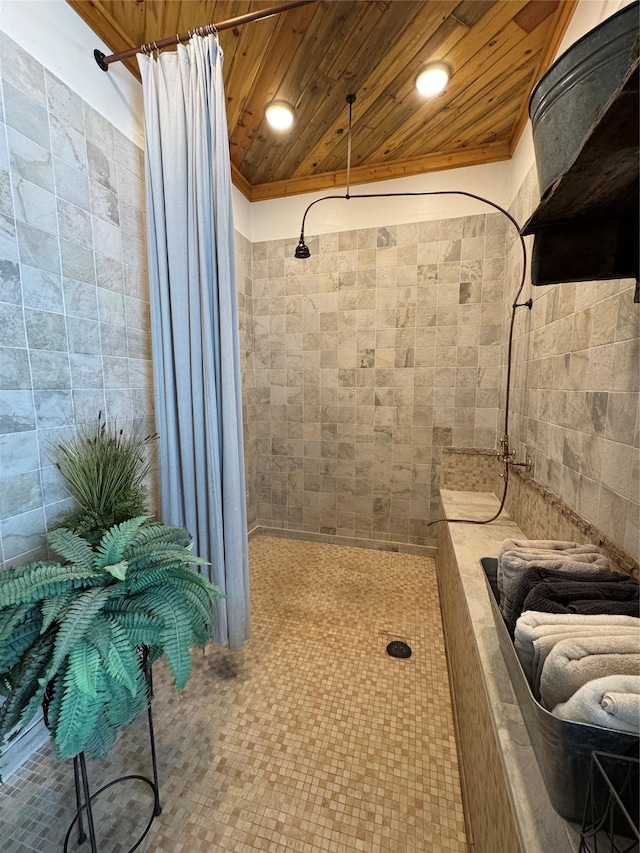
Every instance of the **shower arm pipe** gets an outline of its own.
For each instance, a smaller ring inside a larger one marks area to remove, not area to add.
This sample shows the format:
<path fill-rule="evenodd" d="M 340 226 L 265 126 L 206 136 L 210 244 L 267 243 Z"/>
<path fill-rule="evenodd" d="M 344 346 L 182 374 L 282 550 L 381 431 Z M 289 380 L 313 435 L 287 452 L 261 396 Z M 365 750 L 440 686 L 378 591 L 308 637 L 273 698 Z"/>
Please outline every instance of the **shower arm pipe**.
<path fill-rule="evenodd" d="M 366 193 L 350 194 L 348 187 L 346 195 L 328 195 L 315 200 L 308 205 L 303 215 L 301 226 L 300 245 L 304 245 L 304 232 L 307 214 L 314 205 L 326 200 L 335 199 L 394 197 L 419 197 L 441 195 L 453 195 L 466 197 L 485 203 L 504 215 L 516 229 L 522 253 L 522 269 L 519 284 L 512 304 L 508 338 L 504 428 L 503 440 L 504 444 L 502 457 L 505 464 L 503 493 L 497 513 L 485 520 L 440 518 L 428 523 L 427 527 L 440 523 L 488 524 L 496 520 L 501 514 L 505 506 L 508 488 L 508 446 L 512 351 L 516 308 L 521 307 L 532 307 L 532 299 L 524 303 L 518 302 L 526 281 L 527 261 L 526 245 L 517 221 L 507 210 L 495 202 L 479 195 L 459 190 L 376 193 Z"/>
<path fill-rule="evenodd" d="M 130 58 L 141 52 L 145 53 L 186 42 L 194 35 L 206 35 L 222 31 L 277 15 L 308 4 L 319 2 L 319 0 L 291 0 L 284 3 L 239 16 L 216 23 L 195 28 L 185 33 L 181 33 L 117 53 L 106 55 L 98 49 L 94 50 L 94 57 L 99 67 L 106 72 L 110 64 Z"/>

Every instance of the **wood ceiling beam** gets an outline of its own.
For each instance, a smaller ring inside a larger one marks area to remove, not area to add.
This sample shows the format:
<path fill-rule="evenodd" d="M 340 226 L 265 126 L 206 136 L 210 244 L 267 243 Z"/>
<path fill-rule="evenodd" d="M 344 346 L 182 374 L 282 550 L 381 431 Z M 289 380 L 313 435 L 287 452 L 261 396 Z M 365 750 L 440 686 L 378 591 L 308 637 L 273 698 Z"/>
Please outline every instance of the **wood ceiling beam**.
<path fill-rule="evenodd" d="M 509 146 L 507 142 L 473 149 L 430 155 L 406 162 L 391 162 L 368 166 L 357 167 L 351 170 L 351 185 L 355 185 L 388 180 L 395 178 L 412 176 L 432 172 L 501 161 L 509 158 Z M 346 169 L 322 175 L 307 176 L 252 186 L 250 201 L 254 202 L 294 195 L 338 188 L 343 189 L 346 185 Z"/>
<path fill-rule="evenodd" d="M 250 201 L 252 200 L 252 186 L 232 162 L 231 167 L 231 176 L 233 185 Z"/>

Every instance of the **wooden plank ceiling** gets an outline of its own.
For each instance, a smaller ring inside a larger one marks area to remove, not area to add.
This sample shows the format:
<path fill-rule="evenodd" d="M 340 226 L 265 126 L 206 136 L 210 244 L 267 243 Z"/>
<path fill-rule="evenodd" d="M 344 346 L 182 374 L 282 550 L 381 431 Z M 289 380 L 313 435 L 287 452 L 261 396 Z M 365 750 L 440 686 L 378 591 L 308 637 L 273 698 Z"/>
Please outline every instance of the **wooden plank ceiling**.
<path fill-rule="evenodd" d="M 507 159 L 512 153 L 527 120 L 527 106 L 531 89 L 552 60 L 574 10 L 576 0 L 323 0 L 288 12 L 219 33 L 225 56 L 224 73 L 233 179 L 237 186 L 252 201 L 345 185 L 347 151 L 348 93 L 355 93 L 351 182 L 355 184 Z M 266 0 L 67 0 L 114 53 L 275 4 Z M 445 93 L 430 100 L 420 98 L 413 84 L 418 73 L 430 61 L 445 61 L 454 71 Z M 290 131 L 277 133 L 264 120 L 264 107 L 275 98 L 292 104 L 296 122 Z M 136 58 L 125 62 L 139 78 Z"/>

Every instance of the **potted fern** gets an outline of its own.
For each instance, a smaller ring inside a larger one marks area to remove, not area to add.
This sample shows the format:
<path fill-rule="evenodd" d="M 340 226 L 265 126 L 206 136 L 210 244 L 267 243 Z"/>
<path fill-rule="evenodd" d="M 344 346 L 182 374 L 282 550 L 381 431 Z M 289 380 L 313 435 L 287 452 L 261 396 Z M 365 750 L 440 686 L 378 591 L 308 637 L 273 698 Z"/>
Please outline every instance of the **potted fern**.
<path fill-rule="evenodd" d="M 211 603 L 223 592 L 188 566 L 206 563 L 192 553 L 190 536 L 184 529 L 148 521 L 144 516 L 110 527 L 95 549 L 86 539 L 63 527 L 48 535 L 49 544 L 66 562 L 38 562 L 0 572 L 0 691 L 6 698 L 0 710 L 0 740 L 26 726 L 46 698 L 47 722 L 57 754 L 63 761 L 83 751 L 90 757 L 105 757 L 113 745 L 118 728 L 132 720 L 146 707 L 147 698 L 139 651 L 148 646 L 150 664 L 165 654 L 179 690 L 184 686 L 191 670 L 190 647 L 203 647 L 210 637 Z"/>
<path fill-rule="evenodd" d="M 190 534 L 185 529 L 150 521 L 146 508 L 147 491 L 143 482 L 150 469 L 148 450 L 155 436 L 144 435 L 139 427 L 128 432 L 109 425 L 100 414 L 94 427 L 84 427 L 55 447 L 57 463 L 77 504 L 60 518 L 61 525 L 46 536 L 50 549 L 64 561 L 37 562 L 0 572 L 0 696 L 5 697 L 0 709 L 0 741 L 17 736 L 42 707 L 58 757 L 64 760 L 84 751 L 89 757 L 104 758 L 112 747 L 118 729 L 135 718 L 147 705 L 146 683 L 141 660 L 143 653 L 150 665 L 165 654 L 179 690 L 185 685 L 191 669 L 191 647 L 203 647 L 210 637 L 213 600 L 222 597 L 222 591 L 191 568 L 207 562 L 193 554 Z"/>

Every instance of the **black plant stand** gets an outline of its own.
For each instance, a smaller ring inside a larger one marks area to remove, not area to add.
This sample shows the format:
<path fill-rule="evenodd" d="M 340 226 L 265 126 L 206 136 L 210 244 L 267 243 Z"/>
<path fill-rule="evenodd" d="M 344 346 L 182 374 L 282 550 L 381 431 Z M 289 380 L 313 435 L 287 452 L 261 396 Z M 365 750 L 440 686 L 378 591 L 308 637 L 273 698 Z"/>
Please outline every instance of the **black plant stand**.
<path fill-rule="evenodd" d="M 144 646 L 141 650 L 141 665 L 144 673 L 148 700 L 147 710 L 152 766 L 152 778 L 137 774 L 125 775 L 106 784 L 91 795 L 84 751 L 73 757 L 76 801 L 76 812 L 66 834 L 63 849 L 64 853 L 68 853 L 69 840 L 76 822 L 78 826 L 78 843 L 82 844 L 87 840 L 82 813 L 86 811 L 86 817 L 91 853 L 99 853 L 96 840 L 92 803 L 102 792 L 119 783 L 131 780 L 142 781 L 151 787 L 154 797 L 153 810 L 150 818 L 143 832 L 127 853 L 133 853 L 140 845 L 148 833 L 154 820 L 162 812 L 159 795 L 159 785 L 152 712 L 153 684 L 151 667 L 148 663 L 148 648 Z"/>

